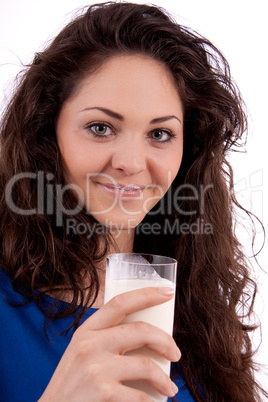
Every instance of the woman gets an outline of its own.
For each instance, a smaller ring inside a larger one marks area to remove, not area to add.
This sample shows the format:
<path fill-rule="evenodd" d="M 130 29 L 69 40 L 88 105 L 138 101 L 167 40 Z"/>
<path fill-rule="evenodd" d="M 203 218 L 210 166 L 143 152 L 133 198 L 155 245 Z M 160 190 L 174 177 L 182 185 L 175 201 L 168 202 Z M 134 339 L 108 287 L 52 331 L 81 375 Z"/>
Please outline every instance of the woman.
<path fill-rule="evenodd" d="M 1 340 L 1 350 L 5 363 L 1 384 L 1 394 L 8 400 L 72 401 L 77 400 L 150 401 L 148 396 L 123 384 L 127 380 L 145 379 L 162 394 L 178 400 L 248 401 L 261 400 L 254 378 L 251 342 L 248 333 L 255 328 L 242 322 L 252 311 L 255 288 L 233 229 L 233 211 L 237 204 L 233 190 L 232 171 L 226 160 L 230 148 L 236 146 L 246 128 L 246 121 L 239 92 L 231 81 L 227 62 L 211 43 L 175 23 L 162 11 L 154 7 L 125 3 L 94 5 L 63 29 L 47 49 L 35 57 L 4 116 L 1 131 L 1 246 L 2 322 L 6 323 Z M 123 318 L 132 312 L 167 301 L 174 295 L 155 288 L 124 294 L 103 306 L 105 263 L 108 253 L 133 251 L 167 255 L 179 260 L 177 284 L 174 339 L 156 328 L 139 324 L 119 325 Z M 149 359 L 131 358 L 123 354 L 145 344 L 172 362 L 171 380 Z M 247 302 L 249 286 L 253 289 L 251 302 Z"/>

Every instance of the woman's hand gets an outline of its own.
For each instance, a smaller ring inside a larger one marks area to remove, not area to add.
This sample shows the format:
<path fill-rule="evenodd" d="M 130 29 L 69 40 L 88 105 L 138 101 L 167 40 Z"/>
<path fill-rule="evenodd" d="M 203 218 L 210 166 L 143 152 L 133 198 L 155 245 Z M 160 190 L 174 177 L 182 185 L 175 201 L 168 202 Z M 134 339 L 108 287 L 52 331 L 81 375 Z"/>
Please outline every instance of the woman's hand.
<path fill-rule="evenodd" d="M 121 294 L 112 299 L 89 318 L 76 330 L 45 391 L 39 402 L 81 401 L 96 401 L 100 402 L 109 401 L 119 402 L 151 401 L 150 397 L 143 392 L 123 385 L 123 381 L 145 380 L 159 392 L 167 396 L 174 396 L 177 390 L 175 385 L 159 366 L 148 357 L 124 356 L 126 352 L 145 346 L 162 356 L 171 361 L 179 361 L 180 353 L 172 337 L 159 328 L 143 322 L 120 324 L 126 316 L 137 311 L 163 303 L 171 299 L 174 295 L 167 293 L 167 288 L 146 288 Z"/>

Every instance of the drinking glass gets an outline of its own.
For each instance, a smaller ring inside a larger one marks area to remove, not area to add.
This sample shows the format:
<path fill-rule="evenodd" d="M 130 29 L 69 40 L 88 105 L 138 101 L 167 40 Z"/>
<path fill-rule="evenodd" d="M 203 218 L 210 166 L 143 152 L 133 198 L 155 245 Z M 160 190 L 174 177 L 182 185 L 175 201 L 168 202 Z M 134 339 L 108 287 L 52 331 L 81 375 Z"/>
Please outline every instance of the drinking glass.
<path fill-rule="evenodd" d="M 107 258 L 104 301 L 105 303 L 115 296 L 124 292 L 147 287 L 166 287 L 173 288 L 175 294 L 176 282 L 177 261 L 169 257 L 148 254 L 124 253 L 110 254 Z M 128 323 L 138 321 L 143 321 L 158 327 L 172 335 L 173 331 L 174 311 L 175 296 L 172 299 L 162 304 L 141 310 L 127 316 L 122 323 Z M 127 353 L 127 355 L 139 356 L 144 355 L 149 357 L 160 366 L 168 376 L 170 373 L 170 362 L 160 355 L 145 347 Z M 167 398 L 159 393 L 145 381 L 132 381 L 124 384 L 145 391 L 155 402 L 166 402 Z"/>

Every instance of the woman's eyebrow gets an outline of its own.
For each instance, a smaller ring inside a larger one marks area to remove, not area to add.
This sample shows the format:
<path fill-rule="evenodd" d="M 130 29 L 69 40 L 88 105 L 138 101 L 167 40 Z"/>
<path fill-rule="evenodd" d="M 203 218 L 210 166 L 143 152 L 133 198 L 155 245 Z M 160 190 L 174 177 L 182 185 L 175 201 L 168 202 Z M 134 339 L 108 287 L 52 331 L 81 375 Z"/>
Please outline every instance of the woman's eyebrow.
<path fill-rule="evenodd" d="M 99 110 L 110 116 L 119 120 L 122 121 L 124 120 L 124 117 L 121 115 L 109 109 L 101 107 L 89 107 L 91 108 L 86 108 L 81 111 L 82 112 L 90 110 Z"/>
<path fill-rule="evenodd" d="M 113 111 L 109 109 L 101 107 L 89 107 L 91 108 L 86 108 L 81 111 L 82 112 L 90 110 L 98 110 L 103 112 L 108 115 L 121 121 L 124 121 L 124 117 L 120 114 Z M 178 120 L 181 124 L 181 120 L 177 117 L 173 115 L 168 115 L 170 116 L 165 116 L 157 118 L 154 119 L 150 121 L 150 124 L 161 123 L 169 120 L 174 118 Z"/>
<path fill-rule="evenodd" d="M 181 120 L 177 117 L 173 115 L 169 115 L 171 116 L 165 116 L 158 118 L 156 118 L 150 121 L 150 124 L 161 123 L 169 120 L 174 118 L 178 120 L 181 124 Z"/>

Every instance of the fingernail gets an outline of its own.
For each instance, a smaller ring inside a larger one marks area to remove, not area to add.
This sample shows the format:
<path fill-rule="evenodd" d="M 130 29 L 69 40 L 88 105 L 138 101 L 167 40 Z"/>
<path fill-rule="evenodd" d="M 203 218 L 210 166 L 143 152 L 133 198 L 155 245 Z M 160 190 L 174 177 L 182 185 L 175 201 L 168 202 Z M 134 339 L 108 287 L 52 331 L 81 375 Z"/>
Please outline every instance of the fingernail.
<path fill-rule="evenodd" d="M 181 357 L 181 352 L 179 348 L 177 346 L 177 355 L 178 361 Z"/>
<path fill-rule="evenodd" d="M 174 295 L 174 289 L 167 287 L 160 287 L 159 290 L 160 293 L 164 295 L 169 296 Z"/>
<path fill-rule="evenodd" d="M 174 392 L 174 397 L 178 392 L 179 391 L 178 388 L 174 382 L 173 381 L 171 386 L 172 390 L 173 394 Z"/>

